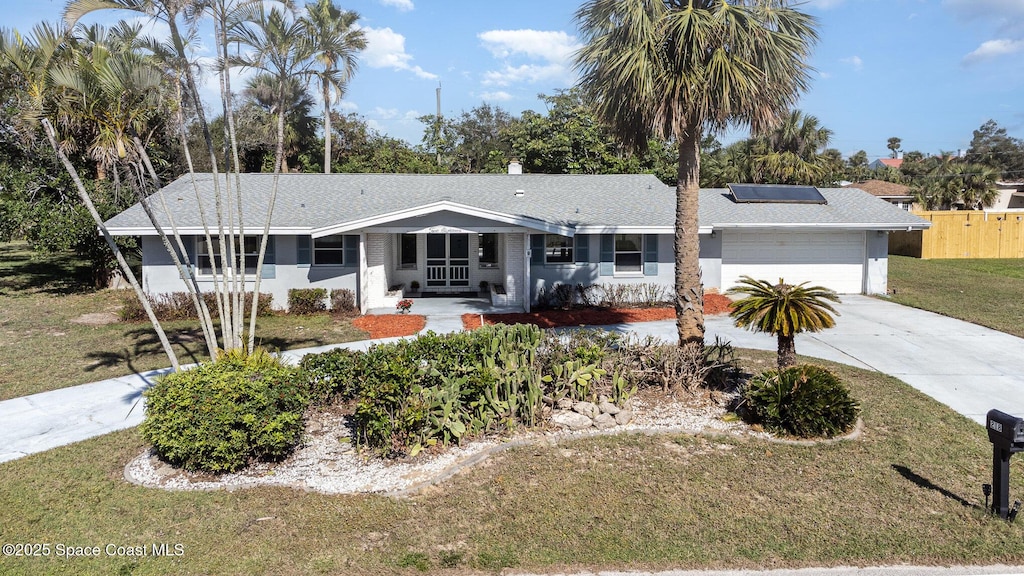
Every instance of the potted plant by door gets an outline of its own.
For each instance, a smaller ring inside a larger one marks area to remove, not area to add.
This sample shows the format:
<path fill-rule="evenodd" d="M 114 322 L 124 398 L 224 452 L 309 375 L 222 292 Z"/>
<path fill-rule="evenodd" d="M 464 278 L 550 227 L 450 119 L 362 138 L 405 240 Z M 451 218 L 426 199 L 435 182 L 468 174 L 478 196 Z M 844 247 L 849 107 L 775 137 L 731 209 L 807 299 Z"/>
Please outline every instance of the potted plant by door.
<path fill-rule="evenodd" d="M 413 292 L 419 292 L 420 288 L 420 284 L 418 281 L 414 280 L 410 282 L 410 291 Z"/>
<path fill-rule="evenodd" d="M 410 299 L 403 299 L 398 301 L 396 305 L 396 309 L 398 309 L 400 313 L 404 314 L 408 314 L 414 302 Z"/>

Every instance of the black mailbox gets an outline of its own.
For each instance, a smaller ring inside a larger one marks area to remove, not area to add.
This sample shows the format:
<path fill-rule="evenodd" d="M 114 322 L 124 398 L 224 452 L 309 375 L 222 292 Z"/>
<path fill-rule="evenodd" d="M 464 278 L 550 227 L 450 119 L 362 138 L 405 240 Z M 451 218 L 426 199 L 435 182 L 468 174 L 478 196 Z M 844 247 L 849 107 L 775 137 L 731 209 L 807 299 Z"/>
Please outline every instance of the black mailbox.
<path fill-rule="evenodd" d="M 1010 458 L 1013 453 L 1024 452 L 1024 419 L 994 409 L 987 412 L 986 425 L 989 439 L 993 446 L 993 474 L 992 489 L 993 497 L 991 511 L 1004 519 L 1008 518 L 1012 520 L 1020 503 L 1015 503 L 1013 512 L 1011 513 L 1009 503 L 1009 484 Z"/>
<path fill-rule="evenodd" d="M 1024 449 L 1024 418 L 1019 418 L 994 409 L 987 412 L 987 429 L 990 442 L 1012 450 L 1016 448 Z"/>

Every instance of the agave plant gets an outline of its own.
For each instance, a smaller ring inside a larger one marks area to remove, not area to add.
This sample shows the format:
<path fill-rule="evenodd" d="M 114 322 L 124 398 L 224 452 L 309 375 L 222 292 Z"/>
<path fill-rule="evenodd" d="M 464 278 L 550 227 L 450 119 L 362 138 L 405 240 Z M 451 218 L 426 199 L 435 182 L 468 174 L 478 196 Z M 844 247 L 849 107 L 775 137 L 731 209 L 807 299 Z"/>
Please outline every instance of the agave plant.
<path fill-rule="evenodd" d="M 833 314 L 840 315 L 829 302 L 841 302 L 835 292 L 820 286 L 805 287 L 806 282 L 796 285 L 787 284 L 781 277 L 776 285 L 764 280 L 755 280 L 748 276 L 742 276 L 738 285 L 729 289 L 726 294 L 746 296 L 734 304 L 730 314 L 736 326 L 778 336 L 778 365 L 780 372 L 796 364 L 795 334 L 802 332 L 817 332 L 835 326 Z"/>

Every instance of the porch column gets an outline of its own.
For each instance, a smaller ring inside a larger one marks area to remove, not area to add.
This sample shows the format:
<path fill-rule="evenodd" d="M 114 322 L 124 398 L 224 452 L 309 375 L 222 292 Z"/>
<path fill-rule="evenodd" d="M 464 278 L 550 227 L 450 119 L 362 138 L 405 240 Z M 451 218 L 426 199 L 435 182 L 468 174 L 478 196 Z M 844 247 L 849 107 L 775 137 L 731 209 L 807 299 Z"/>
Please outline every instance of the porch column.
<path fill-rule="evenodd" d="M 387 288 L 387 275 L 385 267 L 385 260 L 386 234 L 367 233 L 360 236 L 360 297 L 363 312 L 369 309 L 383 307 Z"/>
<path fill-rule="evenodd" d="M 529 311 L 530 298 L 529 291 L 529 277 L 528 260 L 526 256 L 527 244 L 524 233 L 507 233 L 505 237 L 504 285 L 509 302 L 522 301 L 525 310 Z"/>

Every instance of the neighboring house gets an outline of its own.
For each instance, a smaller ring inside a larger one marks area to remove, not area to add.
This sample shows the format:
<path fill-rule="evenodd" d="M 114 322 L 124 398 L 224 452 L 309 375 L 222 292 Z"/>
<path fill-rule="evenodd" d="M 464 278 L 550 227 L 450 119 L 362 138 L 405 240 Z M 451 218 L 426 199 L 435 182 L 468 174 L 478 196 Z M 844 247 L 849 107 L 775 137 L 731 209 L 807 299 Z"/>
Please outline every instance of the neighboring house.
<path fill-rule="evenodd" d="M 869 169 L 874 170 L 883 170 L 889 168 L 898 169 L 902 166 L 903 160 L 902 156 L 897 158 L 879 158 L 869 164 Z"/>
<path fill-rule="evenodd" d="M 986 210 L 997 212 L 1024 210 L 1024 182 L 1006 182 L 1000 181 L 996 183 L 999 192 L 999 196 L 992 206 L 987 207 Z"/>
<path fill-rule="evenodd" d="M 396 295 L 388 289 L 417 282 L 424 291 L 447 292 L 475 291 L 482 281 L 503 287 L 509 304 L 529 310 L 541 290 L 559 283 L 652 283 L 673 287 L 675 191 L 651 175 L 512 175 L 282 174 L 261 289 L 273 293 L 275 306 L 284 307 L 290 287 L 348 288 L 355 292 L 361 310 L 393 305 Z M 926 228 L 928 223 L 857 189 L 821 189 L 823 203 L 737 202 L 728 189 L 702 190 L 700 201 L 700 258 L 705 288 L 723 290 L 733 286 L 742 275 L 824 285 L 842 293 L 882 293 L 886 292 L 888 231 Z M 185 290 L 181 279 L 139 204 L 112 218 L 107 224 L 114 235 L 142 236 L 144 290 L 152 294 Z M 212 289 L 210 261 L 191 177 L 186 175 L 162 189 L 201 283 Z M 254 235 L 244 246 L 246 263 L 253 268 L 273 178 L 271 174 L 242 174 L 245 231 Z M 207 215 L 214 214 L 213 176 L 201 173 L 195 181 Z"/>
<path fill-rule="evenodd" d="M 876 197 L 884 200 L 903 210 L 910 211 L 917 208 L 914 202 L 914 197 L 910 187 L 901 184 L 880 180 L 874 179 L 856 183 L 844 184 L 844 187 L 850 187 L 862 190 Z"/>

